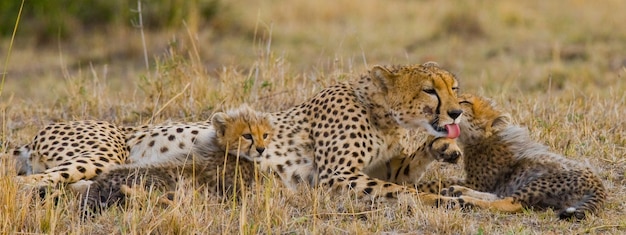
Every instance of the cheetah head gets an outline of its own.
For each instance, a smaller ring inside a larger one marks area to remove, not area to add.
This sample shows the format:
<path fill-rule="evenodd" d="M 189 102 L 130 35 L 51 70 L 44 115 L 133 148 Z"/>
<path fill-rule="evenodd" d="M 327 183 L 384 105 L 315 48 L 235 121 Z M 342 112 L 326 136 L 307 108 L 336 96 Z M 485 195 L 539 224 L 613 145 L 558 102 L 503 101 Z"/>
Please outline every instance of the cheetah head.
<path fill-rule="evenodd" d="M 463 94 L 459 96 L 459 102 L 463 110 L 464 115 L 464 120 L 460 122 L 461 132 L 460 138 L 459 140 L 465 144 L 471 144 L 482 139 L 489 137 L 508 126 L 510 124 L 511 120 L 510 116 L 497 107 L 494 102 L 486 98 L 470 94 Z"/>
<path fill-rule="evenodd" d="M 425 128 L 432 136 L 457 138 L 459 129 L 457 125 L 463 112 L 457 99 L 458 81 L 453 74 L 441 68 L 434 61 L 419 65 L 399 66 L 388 67 L 376 66 L 369 73 L 384 95 L 383 102 L 387 107 L 389 113 L 400 126 L 408 129 Z"/>
<path fill-rule="evenodd" d="M 219 145 L 231 154 L 239 156 L 249 160 L 260 157 L 265 150 L 269 142 L 273 135 L 274 130 L 269 119 L 270 114 L 258 112 L 245 105 L 238 109 L 232 110 L 226 113 L 220 112 L 213 115 L 211 124 L 215 127 L 216 135 Z"/>

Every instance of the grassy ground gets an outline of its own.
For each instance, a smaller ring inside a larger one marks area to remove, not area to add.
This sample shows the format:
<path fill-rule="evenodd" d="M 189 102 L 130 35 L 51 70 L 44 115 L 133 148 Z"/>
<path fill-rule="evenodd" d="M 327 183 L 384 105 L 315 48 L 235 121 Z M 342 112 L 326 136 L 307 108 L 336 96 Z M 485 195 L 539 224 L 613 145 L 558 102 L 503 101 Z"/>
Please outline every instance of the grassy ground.
<path fill-rule="evenodd" d="M 218 19 L 209 26 L 190 22 L 176 30 L 146 32 L 146 40 L 142 42 L 139 30 L 118 29 L 100 33 L 92 31 L 46 46 L 35 46 L 25 38 L 14 46 L 0 100 L 1 148 L 27 143 L 42 125 L 55 121 L 82 119 L 98 119 L 128 125 L 175 120 L 191 121 L 204 120 L 219 108 L 246 102 L 261 110 L 274 111 L 285 109 L 306 99 L 324 87 L 353 77 L 375 64 L 420 63 L 431 60 L 456 73 L 460 79 L 463 92 L 473 92 L 491 97 L 512 113 L 516 122 L 529 128 L 534 138 L 568 157 L 594 164 L 609 191 L 609 198 L 602 212 L 580 223 L 558 221 L 553 211 L 531 211 L 514 215 L 482 211 L 464 212 L 432 208 L 415 202 L 369 205 L 358 202 L 349 196 L 330 195 L 320 190 L 304 188 L 298 193 L 286 191 L 272 178 L 257 186 L 240 202 L 206 198 L 189 190 L 181 190 L 181 198 L 175 207 L 162 208 L 141 197 L 124 210 L 114 209 L 92 220 L 82 221 L 76 212 L 78 205 L 71 197 L 61 199 L 58 205 L 37 202 L 36 195 L 14 183 L 12 169 L 0 166 L 0 232 L 100 234 L 119 233 L 180 233 L 184 234 L 247 233 L 273 233 L 366 234 L 370 233 L 503 234 L 577 234 L 584 233 L 621 234 L 626 231 L 626 93 L 626 29 L 625 1 L 608 0 L 600 4 L 587 1 L 373 1 L 261 1 L 243 0 L 226 4 Z M 460 176 L 459 166 L 437 165 L 428 174 L 428 178 L 439 176 Z M 9 41 L 5 39 L 0 47 L 3 62 L 6 58 Z M 144 48 L 150 62 L 150 69 L 144 66 Z"/>

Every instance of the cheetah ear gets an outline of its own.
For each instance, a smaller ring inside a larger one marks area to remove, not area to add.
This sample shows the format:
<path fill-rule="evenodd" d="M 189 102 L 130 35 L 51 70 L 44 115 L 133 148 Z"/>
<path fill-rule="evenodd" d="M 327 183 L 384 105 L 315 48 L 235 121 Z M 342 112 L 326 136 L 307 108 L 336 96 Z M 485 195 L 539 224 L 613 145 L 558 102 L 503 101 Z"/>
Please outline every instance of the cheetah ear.
<path fill-rule="evenodd" d="M 433 61 L 428 61 L 422 64 L 423 67 L 438 67 L 438 68 L 440 67 L 438 63 Z"/>
<path fill-rule="evenodd" d="M 508 115 L 501 115 L 496 118 L 488 125 L 491 132 L 493 132 L 501 130 L 507 127 L 511 122 L 511 117 Z"/>
<path fill-rule="evenodd" d="M 390 87 L 392 86 L 394 79 L 397 75 L 390 71 L 389 69 L 379 65 L 376 65 L 371 69 L 370 74 L 372 78 L 374 83 L 379 85 L 381 89 L 385 92 L 387 92 Z"/>
<path fill-rule="evenodd" d="M 225 134 L 227 123 L 229 120 L 229 116 L 225 113 L 221 112 L 217 112 L 212 116 L 211 121 L 212 124 L 216 130 L 216 131 L 218 134 L 218 135 L 222 136 Z"/>
<path fill-rule="evenodd" d="M 269 113 L 261 113 L 262 117 L 262 119 L 266 121 L 266 123 L 267 121 L 269 125 L 273 125 L 271 123 L 272 115 Z"/>

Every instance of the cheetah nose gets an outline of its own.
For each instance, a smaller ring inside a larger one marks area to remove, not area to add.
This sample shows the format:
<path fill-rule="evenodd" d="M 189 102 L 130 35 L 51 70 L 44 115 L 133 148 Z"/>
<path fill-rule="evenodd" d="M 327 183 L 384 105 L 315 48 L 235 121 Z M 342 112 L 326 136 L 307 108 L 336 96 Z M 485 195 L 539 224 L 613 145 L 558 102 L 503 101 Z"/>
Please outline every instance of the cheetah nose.
<path fill-rule="evenodd" d="M 457 163 L 461 155 L 462 154 L 458 151 L 454 151 L 454 152 L 450 154 L 449 159 L 446 159 L 446 162 L 455 164 L 456 163 Z"/>
<path fill-rule="evenodd" d="M 257 147 L 256 149 L 259 154 L 262 154 L 265 150 L 265 148 L 263 147 Z"/>
<path fill-rule="evenodd" d="M 458 151 L 454 151 L 454 154 L 453 152 L 451 157 L 450 155 L 450 161 L 453 163 L 457 163 L 455 162 L 459 161 L 459 157 L 461 156 L 461 153 Z"/>
<path fill-rule="evenodd" d="M 463 112 L 463 110 L 459 109 L 454 109 L 456 110 L 452 110 L 447 112 L 449 116 L 453 119 L 457 119 Z"/>

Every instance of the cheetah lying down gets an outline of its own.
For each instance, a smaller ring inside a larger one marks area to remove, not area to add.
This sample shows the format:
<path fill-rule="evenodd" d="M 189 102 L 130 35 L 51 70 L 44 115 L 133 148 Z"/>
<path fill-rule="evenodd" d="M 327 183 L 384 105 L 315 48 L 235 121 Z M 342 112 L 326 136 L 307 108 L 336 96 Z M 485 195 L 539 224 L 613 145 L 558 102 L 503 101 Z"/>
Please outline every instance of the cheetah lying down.
<path fill-rule="evenodd" d="M 566 158 L 561 155 L 549 151 L 547 147 L 532 140 L 526 129 L 511 124 L 509 115 L 498 108 L 489 100 L 478 96 L 466 94 L 459 97 L 464 113 L 464 119 L 461 123 L 461 134 L 458 141 L 463 151 L 465 166 L 465 180 L 446 180 L 442 182 L 444 195 L 459 196 L 462 204 L 508 212 L 520 212 L 523 207 L 540 208 L 553 208 L 558 210 L 559 218 L 564 219 L 573 218 L 584 219 L 586 213 L 594 213 L 600 209 L 606 197 L 605 189 L 599 177 L 595 175 L 590 166 Z M 441 182 L 419 183 L 418 189 L 433 192 L 439 191 L 435 186 Z"/>
<path fill-rule="evenodd" d="M 366 200 L 395 200 L 399 197 L 408 197 L 420 200 L 426 204 L 434 204 L 442 197 L 436 194 L 424 194 L 413 189 L 383 178 L 396 174 L 385 174 L 379 178 L 373 177 L 373 170 L 392 161 L 401 162 L 409 157 L 400 141 L 406 135 L 408 130 L 421 130 L 438 137 L 458 135 L 458 123 L 462 114 L 456 95 L 458 82 L 455 76 L 434 63 L 398 66 L 375 66 L 355 80 L 328 87 L 302 103 L 281 112 L 272 113 L 272 121 L 277 133 L 262 156 L 249 159 L 259 163 L 261 169 L 274 171 L 289 189 L 297 189 L 297 185 L 304 184 L 333 191 L 346 191 Z M 421 169 L 396 167 L 395 169 Z"/>
<path fill-rule="evenodd" d="M 399 196 L 417 197 L 427 204 L 433 204 L 442 198 L 438 195 L 420 193 L 399 183 L 410 182 L 412 176 L 420 175 L 423 168 L 414 156 L 420 156 L 422 149 L 412 153 L 405 153 L 405 146 L 398 142 L 410 130 L 423 130 L 437 137 L 456 137 L 458 133 L 458 123 L 462 114 L 456 95 L 458 82 L 455 76 L 433 62 L 419 65 L 393 66 L 376 66 L 355 80 L 328 87 L 301 104 L 284 111 L 271 114 L 270 121 L 277 130 L 266 150 L 248 149 L 241 157 L 259 163 L 262 169 L 274 171 L 288 187 L 294 189 L 296 185 L 303 183 L 335 190 L 349 190 L 361 197 L 395 200 Z M 137 134 L 126 134 L 126 146 L 122 146 L 123 154 L 132 153 L 128 162 L 153 162 L 143 157 L 165 159 L 171 158 L 187 159 L 190 146 L 203 145 L 208 128 L 195 132 L 191 130 L 183 142 L 170 145 L 181 136 L 175 134 L 169 135 L 169 131 L 178 129 L 159 129 L 164 133 L 155 133 L 155 129 L 122 130 L 133 131 Z M 71 183 L 79 179 L 88 179 L 94 175 L 80 175 L 82 168 L 67 174 L 72 179 L 58 182 Z M 375 171 L 376 167 L 389 164 L 394 172 L 378 178 Z M 94 151 L 89 156 L 93 162 L 109 157 L 98 158 L 100 152 Z M 147 140 L 151 137 L 159 137 L 160 142 Z M 67 166 L 72 167 L 76 166 L 75 162 L 69 161 Z M 66 140 L 60 144 L 73 143 Z M 187 133 L 184 128 L 180 134 Z M 144 131 L 151 131 L 148 136 Z"/>
<path fill-rule="evenodd" d="M 150 189 L 171 194 L 179 185 L 180 181 L 192 182 L 198 188 L 204 187 L 211 193 L 219 195 L 228 195 L 237 194 L 241 188 L 250 186 L 255 175 L 254 163 L 244 158 L 250 149 L 262 153 L 273 134 L 273 130 L 267 115 L 253 110 L 247 107 L 242 108 L 226 113 L 216 113 L 212 118 L 211 123 L 214 129 L 205 141 L 205 145 L 195 145 L 190 159 L 186 162 L 173 158 L 168 162 L 164 161 L 160 163 L 137 163 L 117 166 L 94 178 L 88 189 L 78 190 L 86 193 L 86 209 L 96 212 L 111 205 L 123 202 L 128 195 Z"/>

